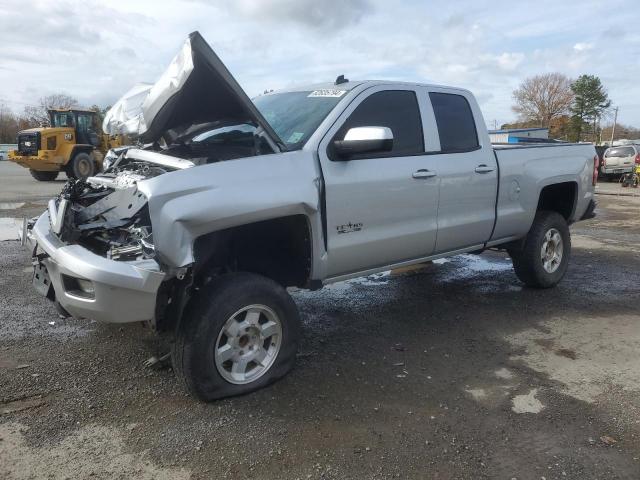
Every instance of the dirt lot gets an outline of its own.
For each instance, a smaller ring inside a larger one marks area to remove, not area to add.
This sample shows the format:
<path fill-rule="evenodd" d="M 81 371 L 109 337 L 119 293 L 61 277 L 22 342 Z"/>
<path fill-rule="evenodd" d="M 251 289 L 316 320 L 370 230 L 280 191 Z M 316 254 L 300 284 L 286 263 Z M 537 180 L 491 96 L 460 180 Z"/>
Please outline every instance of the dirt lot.
<path fill-rule="evenodd" d="M 559 287 L 545 292 L 523 288 L 512 272 L 510 259 L 496 251 L 479 256 L 464 255 L 406 272 L 357 279 L 314 292 L 294 293 L 304 320 L 304 336 L 296 370 L 276 385 L 251 395 L 210 404 L 198 403 L 180 390 L 170 369 L 149 370 L 143 362 L 162 348 L 156 336 L 141 325 L 115 326 L 58 317 L 53 306 L 30 289 L 30 258 L 14 240 L 0 243 L 0 478 L 253 478 L 260 479 L 465 478 L 547 479 L 640 478 L 640 319 L 638 315 L 640 275 L 640 198 L 599 195 L 598 218 L 573 226 L 573 257 L 568 275 Z M 62 183 L 36 184 L 23 169 L 0 161 L 0 217 L 35 215 Z M 606 190 L 616 194 L 617 185 L 606 185 Z"/>

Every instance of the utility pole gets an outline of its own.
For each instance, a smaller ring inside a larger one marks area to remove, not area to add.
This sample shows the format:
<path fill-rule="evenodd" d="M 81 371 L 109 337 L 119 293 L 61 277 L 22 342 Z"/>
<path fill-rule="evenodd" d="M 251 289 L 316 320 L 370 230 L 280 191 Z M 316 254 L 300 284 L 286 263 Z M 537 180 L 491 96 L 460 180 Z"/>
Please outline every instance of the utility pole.
<path fill-rule="evenodd" d="M 612 129 L 610 147 L 613 146 L 614 135 L 617 121 L 618 107 L 615 107 L 614 112 L 614 121 Z"/>

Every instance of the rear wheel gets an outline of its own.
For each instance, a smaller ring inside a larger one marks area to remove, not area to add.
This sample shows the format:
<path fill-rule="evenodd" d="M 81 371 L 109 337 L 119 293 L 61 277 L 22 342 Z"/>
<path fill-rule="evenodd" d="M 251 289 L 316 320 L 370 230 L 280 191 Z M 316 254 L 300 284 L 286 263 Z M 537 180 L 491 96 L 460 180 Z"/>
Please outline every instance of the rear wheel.
<path fill-rule="evenodd" d="M 187 309 L 178 330 L 172 353 L 174 369 L 178 377 L 192 394 L 205 401 L 247 393 L 263 387 L 284 376 L 293 366 L 299 340 L 299 317 L 296 305 L 283 287 L 268 278 L 249 273 L 235 273 L 221 276 L 200 290 Z"/>
<path fill-rule="evenodd" d="M 60 172 L 54 171 L 38 171 L 30 169 L 30 173 L 32 177 L 38 181 L 54 181 L 57 177 L 59 173 Z"/>
<path fill-rule="evenodd" d="M 67 167 L 67 175 L 74 178 L 83 180 L 95 174 L 96 169 L 95 162 L 92 156 L 87 153 L 83 152 L 75 155 Z"/>
<path fill-rule="evenodd" d="M 528 286 L 536 288 L 551 288 L 561 281 L 567 270 L 571 249 L 571 242 L 569 229 L 566 220 L 558 212 L 546 211 L 539 211 L 536 216 L 522 248 L 509 251 L 513 264 L 515 272 L 519 279 Z"/>

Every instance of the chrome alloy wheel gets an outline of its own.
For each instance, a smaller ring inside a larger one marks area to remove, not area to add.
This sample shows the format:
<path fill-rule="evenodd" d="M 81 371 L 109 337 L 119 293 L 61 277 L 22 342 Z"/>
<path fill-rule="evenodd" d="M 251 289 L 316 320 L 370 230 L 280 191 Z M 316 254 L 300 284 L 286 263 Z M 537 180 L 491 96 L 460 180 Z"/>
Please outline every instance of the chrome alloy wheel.
<path fill-rule="evenodd" d="M 248 305 L 234 313 L 225 323 L 219 334 L 214 349 L 214 360 L 216 368 L 222 377 L 227 381 L 234 384 L 246 384 L 255 381 L 267 372 L 275 360 L 281 347 L 282 341 L 282 323 L 277 314 L 270 308 L 264 305 Z"/>
<path fill-rule="evenodd" d="M 541 249 L 541 259 L 544 270 L 549 273 L 554 273 L 559 267 L 562 261 L 563 253 L 563 241 L 560 233 L 556 228 L 552 228 L 546 232 Z"/>

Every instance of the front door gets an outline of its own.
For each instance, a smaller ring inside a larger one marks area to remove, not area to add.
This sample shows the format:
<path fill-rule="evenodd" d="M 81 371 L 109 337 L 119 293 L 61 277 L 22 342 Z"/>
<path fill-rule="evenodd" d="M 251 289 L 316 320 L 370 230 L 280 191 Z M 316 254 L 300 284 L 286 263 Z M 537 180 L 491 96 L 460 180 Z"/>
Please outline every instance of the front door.
<path fill-rule="evenodd" d="M 327 237 L 327 276 L 338 276 L 430 255 L 434 251 L 436 237 L 439 178 L 431 174 L 437 158 L 425 154 L 423 124 L 416 93 L 413 89 L 374 87 L 360 94 L 345 111 L 320 144 L 319 154 L 325 185 Z M 379 154 L 364 154 L 345 160 L 333 159 L 330 146 L 334 140 L 342 140 L 348 129 L 363 126 L 389 127 L 394 137 L 392 150 Z"/>

